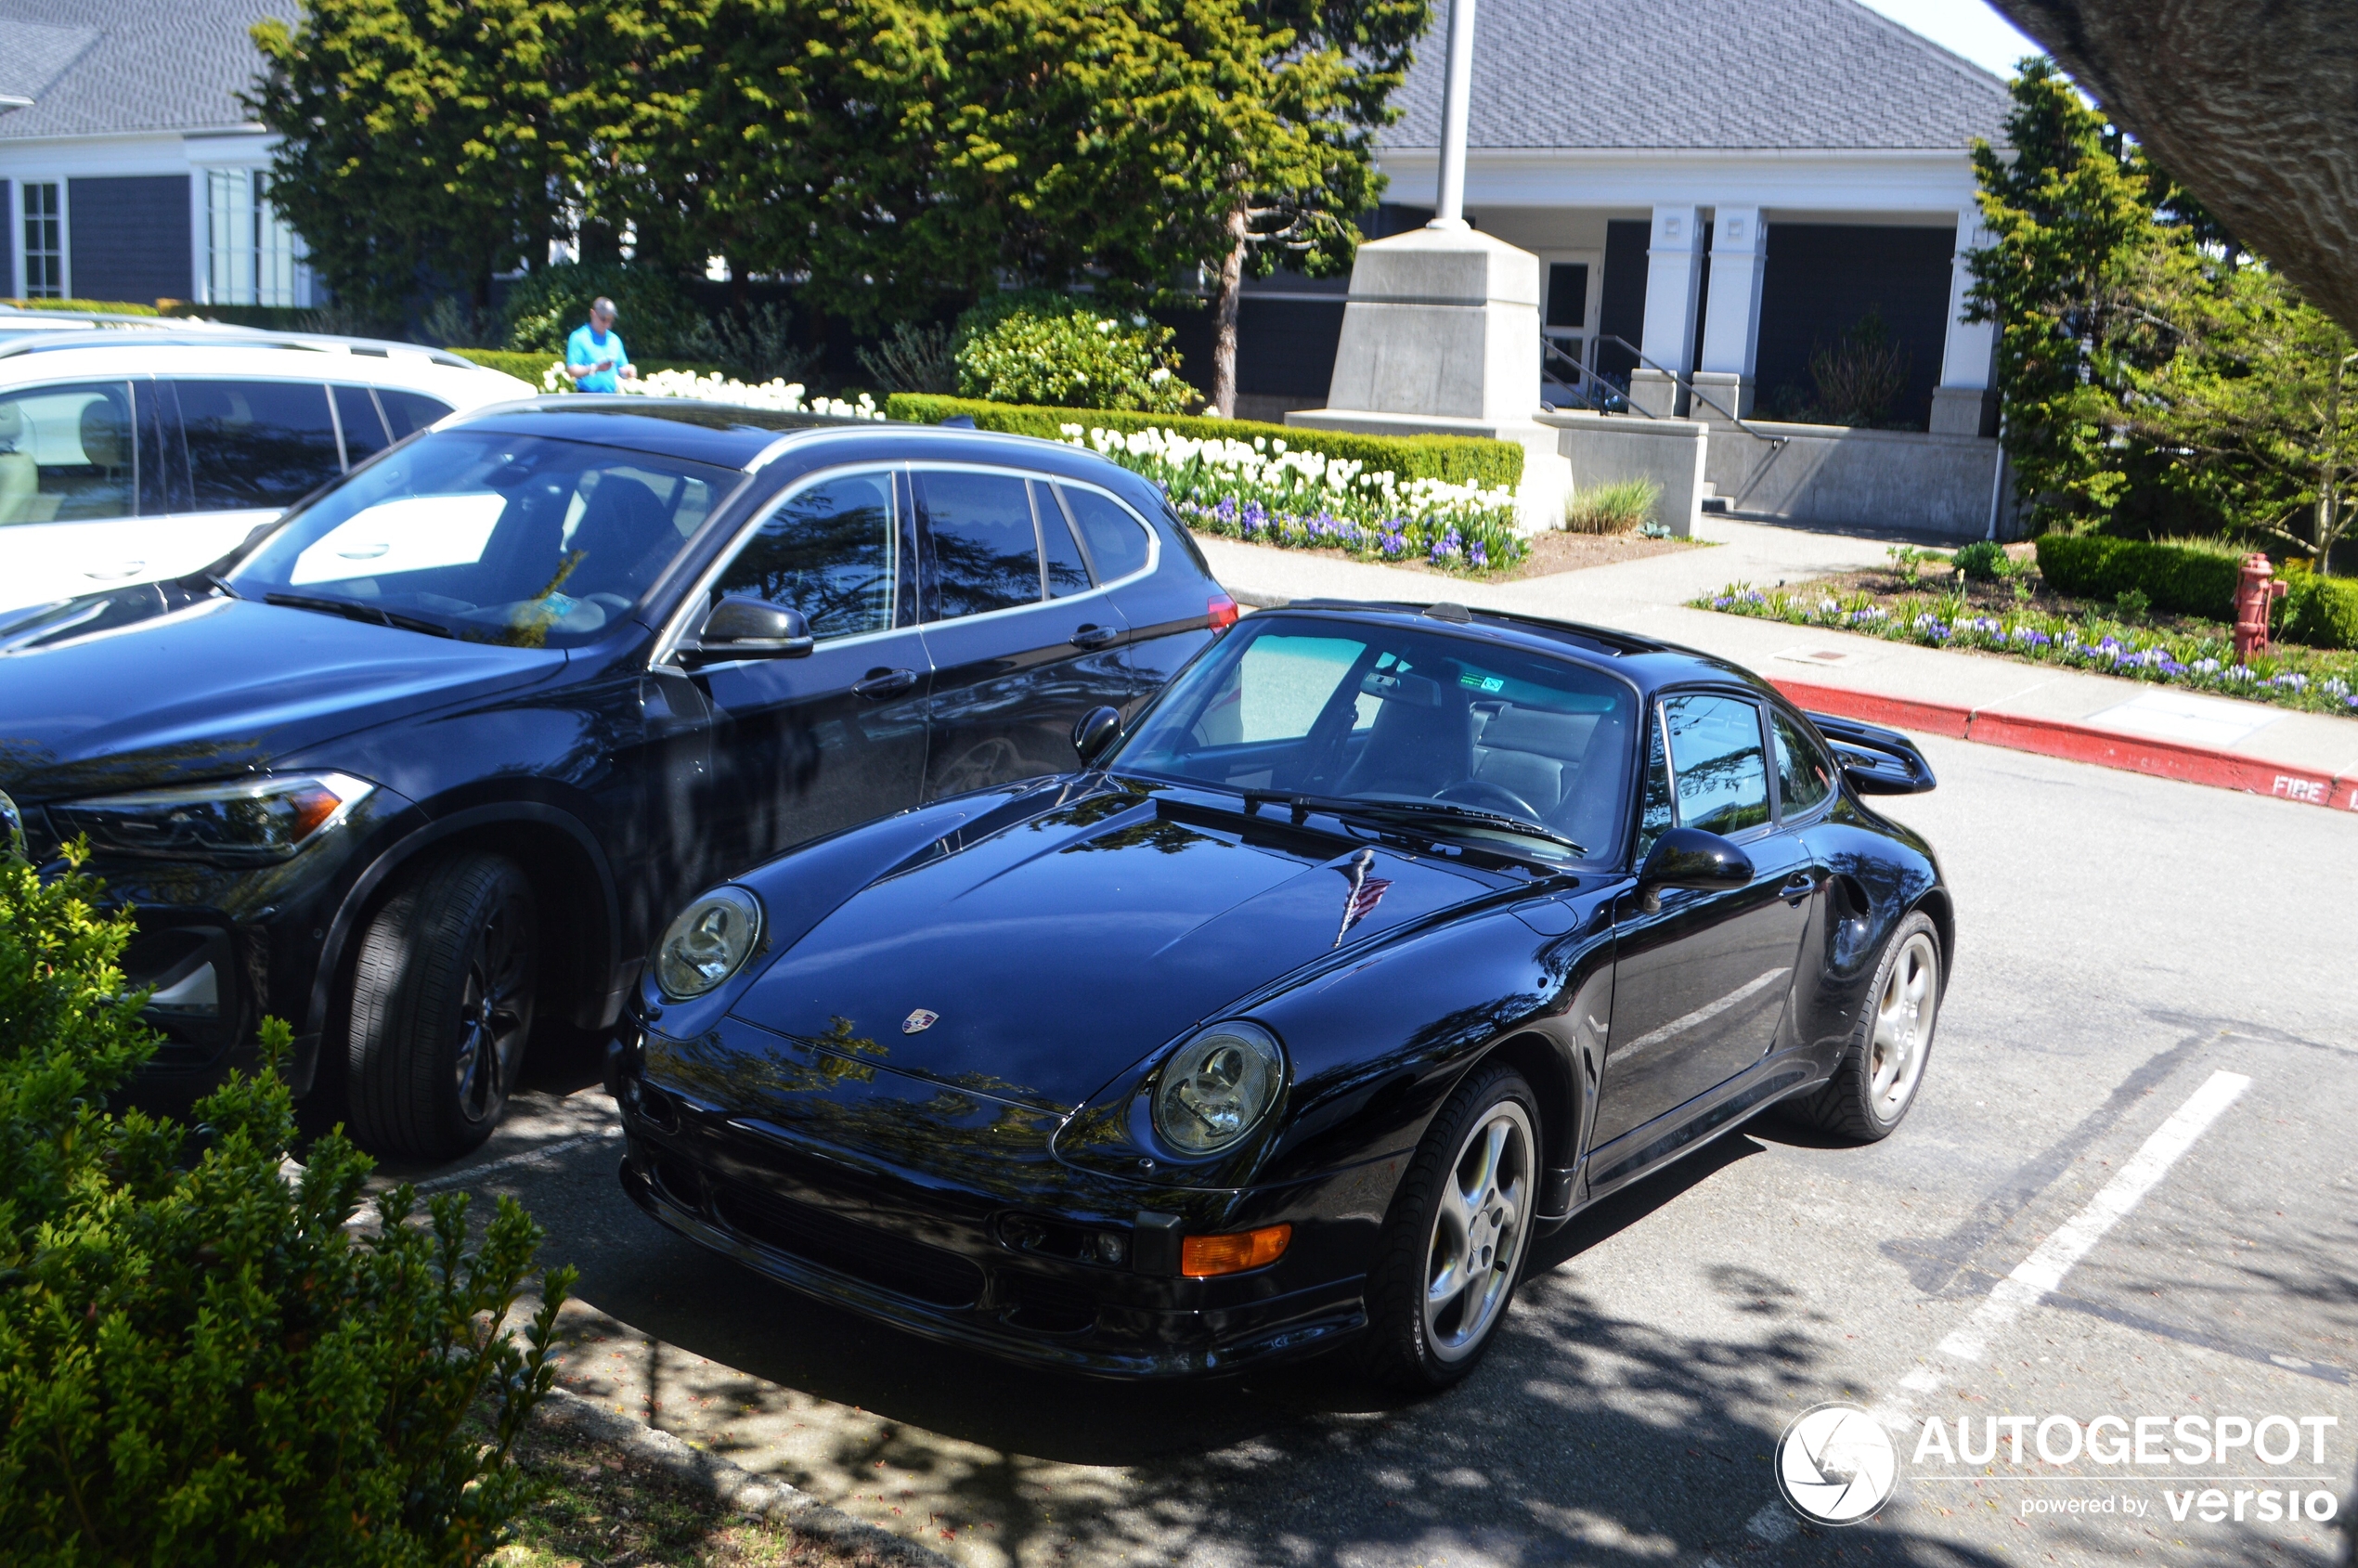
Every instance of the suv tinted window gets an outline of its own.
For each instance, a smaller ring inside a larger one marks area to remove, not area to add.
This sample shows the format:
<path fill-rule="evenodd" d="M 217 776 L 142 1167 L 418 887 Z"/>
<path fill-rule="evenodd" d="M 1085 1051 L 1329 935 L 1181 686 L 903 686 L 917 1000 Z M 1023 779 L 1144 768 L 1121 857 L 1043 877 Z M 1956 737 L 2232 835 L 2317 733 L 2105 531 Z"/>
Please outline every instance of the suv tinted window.
<path fill-rule="evenodd" d="M 364 386 L 338 385 L 331 389 L 343 437 L 346 464 L 356 465 L 390 444 L 390 438 L 369 389 Z"/>
<path fill-rule="evenodd" d="M 260 381 L 183 381 L 175 382 L 197 511 L 279 508 L 288 505 L 343 471 L 324 384 Z"/>
<path fill-rule="evenodd" d="M 1104 495 L 1076 486 L 1059 487 L 1087 545 L 1100 582 L 1117 581 L 1147 567 L 1150 544 L 1144 526 L 1121 506 Z"/>
<path fill-rule="evenodd" d="M 947 471 L 920 471 L 913 475 L 919 509 L 926 524 L 929 548 L 926 620 L 939 620 L 980 614 L 1040 601 L 1043 596 L 1039 546 L 1025 480 L 1010 475 Z"/>
<path fill-rule="evenodd" d="M 1057 501 L 1054 487 L 1044 482 L 1033 481 L 1031 488 L 1038 522 L 1049 597 L 1059 598 L 1089 590 L 1092 585 L 1087 562 Z"/>
<path fill-rule="evenodd" d="M 379 387 L 377 395 L 395 440 L 399 440 L 439 421 L 452 411 L 450 406 L 425 395 L 397 389 Z"/>
<path fill-rule="evenodd" d="M 760 526 L 717 581 L 715 594 L 755 596 L 803 613 L 813 637 L 824 640 L 888 629 L 895 622 L 896 532 L 891 473 L 881 471 L 835 477 L 797 493 Z"/>
<path fill-rule="evenodd" d="M 1679 824 L 1725 836 L 1762 825 L 1768 818 L 1768 788 L 1757 707 L 1749 702 L 1730 697 L 1692 695 L 1669 698 L 1664 704 Z"/>
<path fill-rule="evenodd" d="M 128 384 L 119 382 L 35 388 L 0 397 L 0 525 L 132 516 L 136 510 L 138 447 Z"/>
<path fill-rule="evenodd" d="M 1770 718 L 1777 757 L 1781 811 L 1787 816 L 1801 814 L 1824 800 L 1833 788 L 1833 766 L 1820 748 L 1785 715 L 1771 708 Z"/>

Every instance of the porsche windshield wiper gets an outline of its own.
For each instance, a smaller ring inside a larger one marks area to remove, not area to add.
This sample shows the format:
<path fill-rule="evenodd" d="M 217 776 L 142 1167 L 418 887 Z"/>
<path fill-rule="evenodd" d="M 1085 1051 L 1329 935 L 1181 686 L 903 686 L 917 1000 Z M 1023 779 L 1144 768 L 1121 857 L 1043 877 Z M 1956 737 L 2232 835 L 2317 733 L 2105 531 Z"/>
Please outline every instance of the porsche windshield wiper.
<path fill-rule="evenodd" d="M 421 617 L 409 616 L 355 602 L 317 596 L 273 592 L 263 596 L 266 603 L 337 615 L 346 618 L 449 638 L 457 636 L 450 628 Z"/>
<path fill-rule="evenodd" d="M 1376 800 L 1263 789 L 1243 790 L 1246 810 L 1254 811 L 1263 804 L 1280 804 L 1297 811 L 1322 810 L 1340 816 L 1385 817 L 1428 820 L 1438 818 L 1499 830 L 1557 845 L 1585 857 L 1588 852 L 1586 847 L 1540 824 L 1522 818 L 1453 802 L 1432 800 Z"/>

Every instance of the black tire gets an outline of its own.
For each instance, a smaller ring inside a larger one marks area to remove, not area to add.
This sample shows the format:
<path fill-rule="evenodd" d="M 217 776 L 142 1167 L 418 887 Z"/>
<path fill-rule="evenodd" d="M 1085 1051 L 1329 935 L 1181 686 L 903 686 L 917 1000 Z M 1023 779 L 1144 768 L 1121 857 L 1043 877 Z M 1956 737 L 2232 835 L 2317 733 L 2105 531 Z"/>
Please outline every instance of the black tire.
<path fill-rule="evenodd" d="M 379 1155 L 427 1160 L 451 1159 L 480 1145 L 497 1123 L 522 1062 L 532 1022 L 538 974 L 538 930 L 536 901 L 528 879 L 513 862 L 498 855 L 460 850 L 431 861 L 408 874 L 372 917 L 358 951 L 350 1009 L 347 1092 L 350 1124 L 357 1143 Z"/>
<path fill-rule="evenodd" d="M 1856 1028 L 1831 1079 L 1817 1089 L 1785 1102 L 1784 1113 L 1807 1127 L 1861 1143 L 1878 1141 L 1898 1129 L 1920 1090 L 1931 1052 L 1944 981 L 1938 932 L 1929 916 L 1916 911 L 1902 920 L 1884 946 Z M 1906 1063 L 1894 1063 L 1889 1053 L 1902 1048 L 1910 1054 Z"/>
<path fill-rule="evenodd" d="M 1370 1326 L 1362 1345 L 1365 1370 L 1379 1382 L 1418 1395 L 1436 1392 L 1467 1377 L 1486 1351 L 1510 1303 L 1529 1252 L 1543 1170 L 1540 1118 L 1535 1095 L 1522 1077 L 1508 1065 L 1496 1064 L 1476 1069 L 1437 1113 L 1395 1193 L 1369 1276 L 1367 1298 Z M 1502 1122 L 1519 1124 L 1520 1148 L 1497 1156 L 1470 1206 L 1465 1188 L 1476 1134 Z M 1472 1255 L 1478 1266 L 1467 1270 L 1465 1286 L 1436 1312 L 1428 1308 L 1434 1288 L 1454 1267 L 1445 1225 L 1456 1227 L 1458 1257 Z M 1496 1195 L 1514 1210 L 1507 1225 L 1466 1225 L 1468 1210 L 1482 1219 L 1485 1195 Z M 1455 1191 L 1458 1200 L 1445 1222 L 1445 1204 Z"/>

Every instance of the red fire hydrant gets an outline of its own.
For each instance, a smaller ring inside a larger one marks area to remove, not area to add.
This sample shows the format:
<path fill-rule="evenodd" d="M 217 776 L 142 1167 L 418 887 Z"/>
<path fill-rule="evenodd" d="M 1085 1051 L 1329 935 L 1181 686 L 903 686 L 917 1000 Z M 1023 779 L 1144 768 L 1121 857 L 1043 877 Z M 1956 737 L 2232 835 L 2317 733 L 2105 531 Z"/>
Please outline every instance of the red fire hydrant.
<path fill-rule="evenodd" d="M 2274 601 L 2288 593 L 2288 585 L 2274 577 L 2272 564 L 2264 552 L 2247 555 L 2242 562 L 2235 599 L 2235 649 L 2238 662 L 2247 662 L 2256 653 L 2266 653 L 2269 647 L 2271 613 Z"/>

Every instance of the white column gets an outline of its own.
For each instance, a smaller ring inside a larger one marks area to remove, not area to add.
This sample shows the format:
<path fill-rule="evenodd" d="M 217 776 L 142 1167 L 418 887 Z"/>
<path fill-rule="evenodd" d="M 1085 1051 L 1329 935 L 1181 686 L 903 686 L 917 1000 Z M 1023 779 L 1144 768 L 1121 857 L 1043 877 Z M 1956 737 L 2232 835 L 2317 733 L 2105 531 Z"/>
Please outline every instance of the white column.
<path fill-rule="evenodd" d="M 1678 391 L 1668 372 L 1685 373 L 1693 361 L 1695 317 L 1702 277 L 1701 245 L 1704 227 L 1701 209 L 1691 204 L 1653 208 L 1641 347 L 1646 356 L 1665 369 L 1660 371 L 1641 363 L 1632 376 L 1632 402 L 1659 416 L 1678 412 Z"/>
<path fill-rule="evenodd" d="M 1759 208 L 1720 205 L 1716 211 L 1710 256 L 1710 276 L 1700 369 L 1694 379 L 1698 388 L 1741 418 L 1751 413 L 1765 262 L 1763 226 Z M 1719 417 L 1708 408 L 1692 410 L 1696 417 Z"/>
<path fill-rule="evenodd" d="M 1993 321 L 1966 321 L 1969 293 L 1974 282 L 1969 265 L 1969 252 L 1991 244 L 1992 236 L 1982 226 L 1977 209 L 1961 210 L 1957 228 L 1957 247 L 1953 256 L 1950 312 L 1940 379 L 1933 396 L 1930 429 L 1937 434 L 1979 435 L 1984 428 L 1996 330 Z"/>
<path fill-rule="evenodd" d="M 1475 0 L 1451 0 L 1445 69 L 1441 151 L 1434 215 L 1428 227 L 1445 231 L 1466 228 L 1463 215 L 1463 194 L 1475 16 Z"/>

